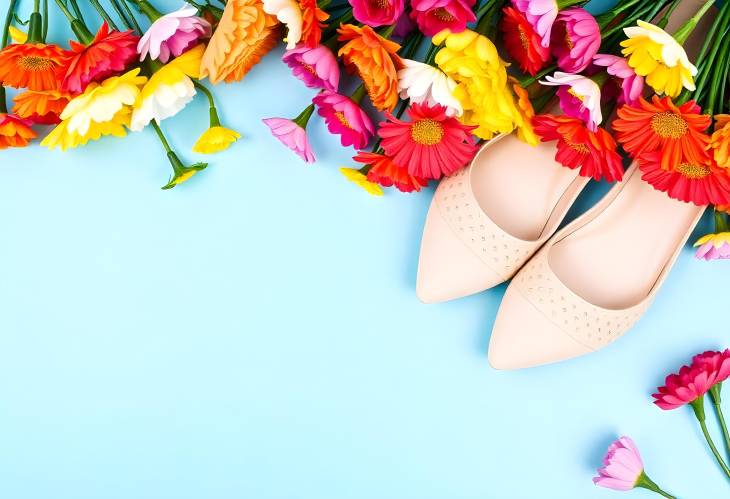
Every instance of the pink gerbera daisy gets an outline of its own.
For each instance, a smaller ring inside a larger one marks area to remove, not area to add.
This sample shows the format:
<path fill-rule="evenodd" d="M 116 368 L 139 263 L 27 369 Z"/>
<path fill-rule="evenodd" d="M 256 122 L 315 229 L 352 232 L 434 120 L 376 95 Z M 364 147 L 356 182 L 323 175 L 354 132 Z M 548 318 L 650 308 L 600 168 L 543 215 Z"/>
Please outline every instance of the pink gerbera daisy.
<path fill-rule="evenodd" d="M 407 112 L 412 121 L 404 122 L 387 113 L 388 121 L 381 123 L 378 134 L 382 140 L 382 146 L 386 154 L 392 158 L 395 164 L 407 168 L 411 175 L 425 179 L 438 179 L 443 175 L 449 175 L 465 166 L 471 159 L 477 150 L 470 132 L 476 127 L 464 125 L 455 118 L 447 116 L 445 107 L 438 105 L 433 107 L 423 103 L 412 105 Z"/>
<path fill-rule="evenodd" d="M 374 134 L 374 127 L 370 118 L 360 107 L 357 103 L 348 97 L 329 90 L 324 90 L 311 100 L 318 107 L 318 114 L 324 118 L 329 131 L 340 136 L 341 144 L 345 146 L 353 146 L 357 149 L 364 149 Z"/>

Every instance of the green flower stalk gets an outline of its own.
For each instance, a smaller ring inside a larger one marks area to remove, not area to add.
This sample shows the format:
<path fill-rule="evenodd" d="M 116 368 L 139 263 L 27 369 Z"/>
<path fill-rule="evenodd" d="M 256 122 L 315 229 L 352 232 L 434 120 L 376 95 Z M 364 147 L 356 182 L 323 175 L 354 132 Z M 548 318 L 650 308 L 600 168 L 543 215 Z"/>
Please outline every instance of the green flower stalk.
<path fill-rule="evenodd" d="M 171 189 L 180 184 L 185 182 L 200 171 L 206 168 L 209 164 L 200 162 L 189 166 L 185 166 L 171 147 L 158 123 L 153 120 L 151 125 L 155 131 L 158 138 L 166 151 L 167 157 L 173 169 L 173 174 L 167 184 L 162 187 L 163 190 Z"/>
<path fill-rule="evenodd" d="M 205 154 L 210 154 L 220 152 L 229 148 L 231 144 L 238 140 L 241 136 L 238 132 L 222 126 L 219 117 L 212 93 L 209 89 L 196 80 L 192 80 L 195 87 L 205 95 L 209 103 L 209 127 L 199 138 L 193 148 L 193 152 Z"/>

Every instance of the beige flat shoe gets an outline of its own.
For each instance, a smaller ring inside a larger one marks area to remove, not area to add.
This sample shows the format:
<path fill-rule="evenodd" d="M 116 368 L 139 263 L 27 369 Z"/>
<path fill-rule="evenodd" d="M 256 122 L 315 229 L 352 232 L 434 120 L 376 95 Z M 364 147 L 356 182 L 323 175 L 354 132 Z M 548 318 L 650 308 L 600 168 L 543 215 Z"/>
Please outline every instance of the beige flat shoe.
<path fill-rule="evenodd" d="M 436 190 L 427 216 L 422 239 L 416 286 L 417 298 L 426 303 L 440 302 L 465 296 L 491 288 L 511 278 L 555 231 L 578 196 L 590 179 L 579 176 L 577 171 L 566 168 L 554 161 L 555 151 L 554 144 L 541 144 L 535 147 L 524 144 L 513 135 L 502 135 L 493 139 L 482 147 L 469 166 L 457 174 L 443 179 Z"/>
<path fill-rule="evenodd" d="M 627 332 L 647 310 L 666 278 L 705 208 L 672 199 L 642 180 L 638 167 L 635 163 L 627 171 L 622 182 L 615 185 L 598 204 L 557 233 L 514 278 L 504 296 L 494 324 L 488 354 L 490 364 L 497 369 L 516 369 L 560 361 L 595 351 L 606 346 Z M 681 2 L 670 18 L 667 28 L 670 33 L 695 13 L 702 4 L 703 0 L 686 0 Z M 686 45 L 689 53 L 701 45 L 704 28 L 699 25 Z M 702 18 L 701 24 L 711 22 L 712 15 Z"/>
<path fill-rule="evenodd" d="M 493 328 L 488 355 L 490 364 L 497 369 L 516 369 L 560 361 L 595 351 L 613 342 L 631 328 L 645 312 L 663 283 L 705 208 L 674 200 L 643 181 L 637 165 L 633 165 L 626 173 L 623 181 L 615 185 L 597 205 L 556 234 L 513 279 L 504 296 Z"/>

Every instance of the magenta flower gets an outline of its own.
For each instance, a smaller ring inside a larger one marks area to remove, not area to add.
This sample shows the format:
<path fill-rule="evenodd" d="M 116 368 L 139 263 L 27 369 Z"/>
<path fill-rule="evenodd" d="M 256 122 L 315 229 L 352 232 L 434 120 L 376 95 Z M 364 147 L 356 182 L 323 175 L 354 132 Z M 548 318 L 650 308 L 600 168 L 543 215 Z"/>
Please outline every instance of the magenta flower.
<path fill-rule="evenodd" d="M 404 39 L 412 32 L 417 28 L 417 26 L 411 17 L 409 12 L 404 11 L 402 15 L 401 15 L 396 22 L 396 26 L 393 35 L 398 38 Z"/>
<path fill-rule="evenodd" d="M 376 27 L 394 24 L 398 19 L 404 10 L 404 0 L 348 0 L 352 8 L 353 15 L 356 20 L 371 27 Z"/>
<path fill-rule="evenodd" d="M 330 49 L 323 45 L 319 45 L 314 48 L 309 48 L 301 44 L 293 49 L 286 51 L 282 59 L 292 70 L 293 75 L 302 81 L 308 88 L 319 88 L 336 92 L 339 84 L 340 72 L 337 61 Z"/>
<path fill-rule="evenodd" d="M 558 15 L 559 9 L 557 0 L 513 0 L 513 4 L 519 11 L 523 13 L 535 31 L 541 38 L 541 45 L 544 47 L 549 47 L 550 43 L 552 27 L 554 22 Z"/>
<path fill-rule="evenodd" d="M 551 51 L 556 58 L 559 68 L 570 73 L 578 73 L 587 68 L 600 48 L 601 42 L 600 28 L 594 17 L 581 7 L 572 7 L 567 9 L 560 11 L 554 23 L 551 38 Z"/>
<path fill-rule="evenodd" d="M 467 24 L 476 20 L 476 16 L 472 10 L 476 0 L 412 0 L 411 5 L 412 9 L 411 16 L 418 26 L 421 32 L 427 36 L 432 36 L 445 29 L 449 29 L 452 33 L 457 33 L 465 30 Z"/>
<path fill-rule="evenodd" d="M 318 114 L 324 118 L 328 129 L 331 133 L 339 135 L 342 146 L 352 146 L 358 150 L 365 148 L 375 132 L 372 121 L 356 102 L 348 97 L 329 90 L 324 90 L 312 99 L 318 110 Z"/>
<path fill-rule="evenodd" d="M 620 82 L 622 93 L 619 97 L 619 104 L 628 104 L 632 106 L 636 104 L 643 93 L 644 83 L 644 78 L 636 73 L 628 64 L 626 60 L 622 57 L 606 54 L 595 54 L 593 61 L 594 65 L 605 67 L 608 74 L 617 78 Z"/>
<path fill-rule="evenodd" d="M 599 476 L 593 478 L 593 482 L 599 486 L 616 490 L 625 491 L 635 488 L 644 473 L 644 466 L 638 449 L 630 437 L 622 436 L 611 444 L 603 460 L 603 466 L 597 470 Z"/>
<path fill-rule="evenodd" d="M 694 364 L 690 366 L 682 366 L 678 373 L 668 375 L 665 379 L 665 385 L 657 388 L 657 393 L 653 394 L 654 402 L 657 406 L 664 410 L 672 410 L 698 401 L 701 403 L 703 397 L 715 383 L 715 374 L 707 371 L 702 365 Z"/>
<path fill-rule="evenodd" d="M 303 159 L 307 163 L 314 163 L 316 159 L 308 140 L 305 128 L 301 126 L 294 120 L 282 118 L 268 118 L 262 120 L 269 128 L 273 136 Z"/>
<path fill-rule="evenodd" d="M 595 131 L 602 121 L 601 102 L 601 91 L 599 86 L 591 79 L 581 75 L 569 74 L 561 72 L 555 72 L 553 76 L 547 75 L 545 80 L 540 81 L 541 84 L 551 86 L 559 86 L 557 93 L 561 109 L 568 116 L 581 119 L 591 131 Z"/>
<path fill-rule="evenodd" d="M 140 62 L 149 54 L 151 59 L 157 59 L 164 63 L 168 62 L 172 58 L 180 55 L 193 46 L 202 38 L 210 37 L 212 30 L 211 24 L 203 18 L 197 16 L 197 8 L 187 5 L 178 10 L 160 17 L 155 20 L 139 41 L 137 49 L 140 54 Z"/>
<path fill-rule="evenodd" d="M 692 360 L 692 364 L 702 368 L 709 373 L 710 377 L 714 379 L 714 385 L 721 383 L 730 378 L 730 348 L 723 351 L 707 351 L 701 354 L 695 355 Z"/>
<path fill-rule="evenodd" d="M 725 259 L 730 259 L 730 232 L 726 231 L 713 233 L 704 236 L 694 243 L 694 247 L 697 247 L 695 255 L 698 259 L 710 260 Z"/>

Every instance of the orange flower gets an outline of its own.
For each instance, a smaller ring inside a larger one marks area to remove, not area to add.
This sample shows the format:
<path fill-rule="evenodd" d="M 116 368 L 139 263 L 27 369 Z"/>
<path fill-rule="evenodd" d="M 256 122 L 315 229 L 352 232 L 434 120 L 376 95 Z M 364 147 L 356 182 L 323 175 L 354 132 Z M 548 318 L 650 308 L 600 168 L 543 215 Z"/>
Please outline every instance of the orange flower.
<path fill-rule="evenodd" d="M 64 93 L 56 90 L 42 91 L 27 90 L 15 96 L 14 101 L 13 113 L 21 117 L 32 121 L 39 124 L 55 124 L 60 123 L 60 114 L 66 106 L 71 98 L 70 94 Z"/>
<path fill-rule="evenodd" d="M 18 88 L 27 88 L 31 90 L 55 90 L 59 88 L 62 75 L 62 68 L 67 57 L 65 51 L 56 45 L 48 45 L 40 43 L 29 43 L 25 44 L 12 44 L 0 51 L 0 85 Z"/>
<path fill-rule="evenodd" d="M 318 46 L 321 40 L 322 29 L 326 26 L 324 23 L 330 16 L 324 11 L 318 7 L 317 0 L 299 0 L 299 5 L 302 12 L 303 21 L 301 42 L 310 48 L 314 48 Z"/>
<path fill-rule="evenodd" d="M 0 149 L 5 149 L 9 147 L 24 147 L 28 145 L 31 140 L 37 136 L 31 127 L 31 122 L 12 114 L 0 114 Z"/>
<path fill-rule="evenodd" d="M 711 138 L 711 150 L 712 148 L 714 158 L 718 166 L 722 168 L 730 168 L 730 115 L 724 114 L 715 115 L 716 123 L 715 130 Z"/>
<path fill-rule="evenodd" d="M 277 17 L 264 13 L 262 0 L 229 0 L 216 30 L 211 38 L 201 61 L 200 74 L 201 78 L 208 77 L 212 83 L 240 81 L 252 67 L 277 44 L 279 37 Z"/>
<path fill-rule="evenodd" d="M 704 164 L 707 160 L 707 150 L 709 146 L 709 136 L 704 133 L 711 123 L 710 117 L 702 114 L 699 106 L 692 100 L 677 107 L 670 97 L 653 96 L 651 104 L 642 98 L 636 107 L 625 105 L 618 109 L 618 117 L 612 124 L 618 140 L 633 159 L 645 153 L 661 152 L 660 165 L 666 171 L 674 170 L 681 162 Z"/>
<path fill-rule="evenodd" d="M 368 168 L 367 173 L 367 180 L 385 187 L 395 186 L 400 192 L 408 192 L 419 191 L 424 187 L 428 185 L 428 180 L 414 176 L 409 173 L 407 168 L 396 165 L 391 158 L 383 154 L 363 151 L 358 151 L 357 155 L 353 157 L 354 161 L 365 164 Z"/>
<path fill-rule="evenodd" d="M 349 73 L 357 73 L 363 81 L 370 98 L 375 108 L 381 111 L 392 111 L 398 102 L 397 72 L 402 66 L 400 59 L 397 55 L 400 45 L 384 38 L 379 35 L 369 26 L 358 27 L 347 23 L 338 29 L 339 41 L 348 41 L 339 50 L 338 55 L 342 56 Z"/>

